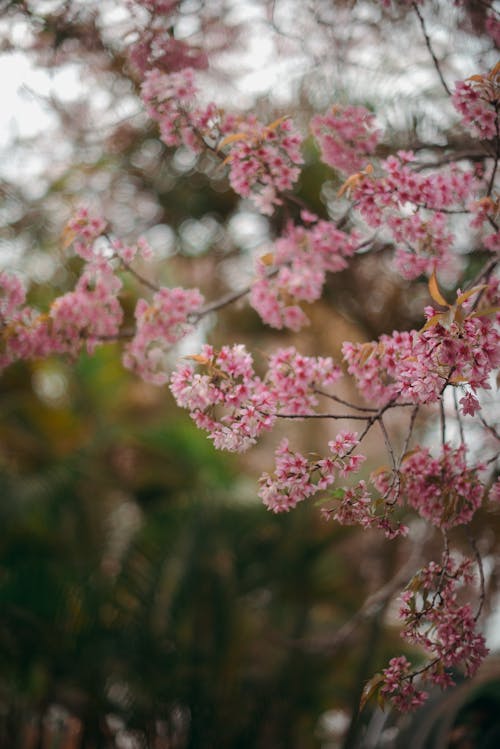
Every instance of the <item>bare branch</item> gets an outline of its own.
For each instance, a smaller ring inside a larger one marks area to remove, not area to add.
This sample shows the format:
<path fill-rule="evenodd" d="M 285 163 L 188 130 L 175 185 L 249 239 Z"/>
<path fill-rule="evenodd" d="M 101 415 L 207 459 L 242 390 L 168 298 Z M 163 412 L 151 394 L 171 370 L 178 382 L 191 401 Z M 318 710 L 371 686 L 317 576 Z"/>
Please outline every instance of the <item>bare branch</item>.
<path fill-rule="evenodd" d="M 441 82 L 448 96 L 451 96 L 451 91 L 448 86 L 441 71 L 440 64 L 433 49 L 426 27 L 425 22 L 417 4 L 413 2 L 413 7 L 420 23 L 426 44 Z"/>

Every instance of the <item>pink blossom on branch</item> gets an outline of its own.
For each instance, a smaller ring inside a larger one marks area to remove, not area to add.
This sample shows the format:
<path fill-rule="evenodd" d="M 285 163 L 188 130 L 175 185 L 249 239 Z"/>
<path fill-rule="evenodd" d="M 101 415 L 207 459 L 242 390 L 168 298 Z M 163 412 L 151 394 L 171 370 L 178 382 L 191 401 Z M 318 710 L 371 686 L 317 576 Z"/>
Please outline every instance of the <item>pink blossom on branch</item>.
<path fill-rule="evenodd" d="M 382 671 L 382 683 L 380 687 L 380 694 L 382 698 L 388 698 L 399 711 L 408 712 L 416 709 L 424 703 L 428 697 L 428 693 L 417 688 L 413 681 L 411 664 L 405 656 L 398 656 L 390 660 L 388 667 Z"/>
<path fill-rule="evenodd" d="M 456 450 L 445 444 L 439 457 L 433 457 L 427 448 L 415 448 L 403 461 L 399 470 L 398 481 L 394 483 L 392 471 L 379 471 L 373 475 L 372 480 L 387 502 L 407 503 L 434 526 L 445 530 L 458 525 L 468 524 L 481 504 L 485 493 L 485 486 L 479 477 L 485 466 L 481 463 L 470 466 L 466 465 L 466 450 L 463 445 Z"/>
<path fill-rule="evenodd" d="M 117 336 L 123 317 L 123 312 L 118 299 L 118 293 L 122 285 L 121 281 L 117 278 L 109 262 L 103 259 L 99 262 L 95 261 L 86 267 L 78 281 L 75 290 L 56 299 L 51 306 L 50 313 L 51 330 L 54 341 L 54 351 L 78 353 L 84 339 L 89 352 L 93 352 L 96 345 L 106 338 L 112 339 Z"/>
<path fill-rule="evenodd" d="M 396 156 L 391 156 L 381 163 L 380 172 L 366 169 L 348 179 L 340 192 L 349 192 L 364 220 L 371 226 L 378 228 L 383 226 L 392 234 L 396 247 L 396 267 L 405 278 L 413 279 L 424 273 L 431 274 L 435 267 L 455 269 L 456 265 L 453 253 L 454 237 L 447 211 L 464 210 L 478 186 L 471 172 L 451 166 L 446 172 L 441 171 L 425 174 L 412 168 L 413 153 L 400 151 Z"/>
<path fill-rule="evenodd" d="M 279 194 L 292 189 L 300 173 L 300 165 L 304 162 L 300 149 L 302 138 L 294 128 L 290 118 L 282 118 L 269 125 L 263 125 L 253 118 L 238 122 L 238 132 L 227 137 L 220 142 L 231 146 L 225 161 L 229 163 L 229 181 L 234 191 L 243 197 L 250 197 L 262 214 L 271 215 L 277 206 L 283 204 Z"/>
<path fill-rule="evenodd" d="M 102 236 L 106 228 L 106 221 L 99 215 L 93 215 L 86 207 L 80 207 L 65 227 L 63 234 L 63 242 L 66 247 L 72 244 L 75 253 L 88 262 L 92 261 L 95 257 L 95 253 L 94 246 L 95 240 Z"/>
<path fill-rule="evenodd" d="M 264 322 L 274 328 L 280 329 L 285 327 L 297 331 L 309 322 L 300 306 L 301 302 L 311 303 L 320 298 L 326 278 L 326 272 L 339 272 L 347 267 L 349 258 L 353 256 L 359 243 L 359 236 L 354 233 L 348 234 L 338 229 L 333 222 L 319 220 L 311 215 L 307 227 L 289 224 L 283 234 L 275 243 L 273 252 L 258 260 L 257 265 L 257 279 L 252 286 L 250 294 L 250 304 L 259 314 Z"/>
<path fill-rule="evenodd" d="M 374 152 L 380 137 L 380 132 L 374 128 L 375 116 L 362 106 L 347 105 L 347 106 L 334 105 L 326 115 L 315 115 L 312 119 L 310 125 L 312 133 L 318 142 L 321 150 L 321 158 L 328 165 L 348 174 L 359 170 L 366 166 L 370 155 Z"/>
<path fill-rule="evenodd" d="M 25 303 L 26 292 L 22 283 L 18 276 L 4 272 L 0 272 L 0 324 L 6 325 L 8 320 L 12 317 L 21 305 Z"/>
<path fill-rule="evenodd" d="M 423 704 L 429 695 L 419 688 L 422 683 L 446 688 L 454 684 L 452 669 L 462 669 L 468 677 L 473 676 L 487 653 L 484 636 L 476 630 L 478 614 L 473 615 L 470 605 L 460 603 L 461 589 L 474 583 L 473 562 L 469 558 L 457 562 L 445 552 L 442 564 L 431 562 L 414 576 L 401 596 L 400 617 L 403 622 L 402 637 L 410 643 L 419 646 L 426 652 L 428 659 L 422 666 L 415 668 L 403 655 L 392 659 L 387 667 L 365 686 L 365 697 L 377 691 L 383 703 L 387 698 L 397 709 L 405 712 L 415 710 Z"/>
<path fill-rule="evenodd" d="M 482 75 L 477 74 L 463 81 L 457 81 L 452 99 L 454 106 L 462 116 L 462 122 L 472 135 L 481 139 L 492 139 L 498 136 L 498 110 L 500 99 L 500 64 L 497 64 L 488 74 Z"/>
<path fill-rule="evenodd" d="M 243 345 L 225 346 L 218 352 L 211 346 L 205 345 L 200 354 L 188 358 L 203 368 L 203 373 L 197 373 L 192 363 L 179 365 L 171 376 L 170 388 L 179 406 L 188 409 L 192 418 L 199 428 L 207 431 L 216 448 L 238 452 L 243 452 L 253 445 L 262 431 L 271 429 L 275 420 L 275 401 L 266 385 L 255 373 L 252 358 Z"/>
<path fill-rule="evenodd" d="M 0 332 L 1 338 L 0 369 L 20 359 L 28 360 L 48 356 L 55 353 L 76 356 L 85 344 L 90 354 L 103 339 L 114 339 L 117 335 L 124 315 L 118 298 L 121 282 L 116 276 L 109 262 L 102 258 L 86 265 L 74 290 L 54 299 L 48 314 L 42 314 L 29 306 L 21 307 L 24 300 L 24 292 L 17 278 L 13 278 L 4 273 L 0 274 L 0 286 L 6 293 L 4 299 L 0 299 Z"/>
<path fill-rule="evenodd" d="M 138 299 L 135 311 L 136 327 L 134 338 L 124 347 L 123 362 L 125 367 L 134 371 L 145 380 L 157 385 L 165 384 L 169 378 L 165 360 L 168 350 L 193 328 L 188 318 L 202 306 L 204 299 L 197 289 L 188 290 L 180 288 L 162 288 L 154 294 L 151 305 L 144 299 Z"/>
<path fill-rule="evenodd" d="M 500 365 L 500 333 L 498 327 L 498 281 L 492 280 L 483 294 L 479 307 L 472 311 L 471 304 L 479 292 L 464 299 L 458 293 L 456 306 L 450 307 L 446 313 L 438 313 L 430 306 L 426 311 L 428 322 L 421 331 L 394 332 L 392 336 L 382 335 L 378 341 L 362 344 L 344 343 L 343 350 L 349 373 L 353 375 L 361 392 L 367 400 L 383 405 L 396 396 L 407 402 L 422 404 L 436 402 L 447 384 L 458 384 L 466 382 L 474 389 L 490 389 L 489 376 Z"/>
<path fill-rule="evenodd" d="M 336 440 L 329 443 L 331 455 L 322 459 L 308 459 L 299 453 L 290 451 L 287 439 L 282 440 L 275 453 L 275 469 L 273 474 L 264 473 L 261 477 L 259 495 L 262 499 L 265 506 L 274 513 L 278 513 L 292 509 L 300 502 L 327 488 L 335 481 L 335 473 L 345 475 L 358 470 L 360 465 L 364 461 L 364 456 L 349 456 L 358 443 L 357 434 L 343 432 L 338 435 Z"/>
<path fill-rule="evenodd" d="M 169 146 L 184 145 L 197 153 L 206 147 L 219 154 L 225 163 L 229 165 L 229 180 L 232 188 L 240 196 L 251 199 L 263 214 L 271 215 L 282 202 L 280 194 L 292 189 L 298 178 L 303 160 L 300 150 L 302 139 L 289 118 L 283 117 L 268 125 L 264 125 L 253 116 L 241 117 L 226 115 L 213 103 L 200 108 L 196 98 L 197 90 L 192 67 L 167 74 L 154 68 L 146 72 L 142 86 L 142 96 L 151 118 L 159 123 L 161 139 Z M 226 149 L 225 158 L 222 149 Z"/>
<path fill-rule="evenodd" d="M 303 357 L 292 348 L 277 351 L 270 359 L 267 373 L 262 379 L 255 373 L 252 357 L 241 344 L 230 347 L 225 345 L 218 353 L 210 346 L 204 346 L 200 354 L 190 357 L 191 363 L 179 365 L 172 375 L 170 387 L 179 406 L 188 409 L 192 418 L 198 426 L 207 432 L 217 448 L 241 452 L 252 446 L 263 431 L 272 428 L 278 414 L 310 414 L 317 403 L 315 390 L 335 382 L 340 376 L 340 371 L 330 358 Z M 202 373 L 196 372 L 195 364 L 202 368 Z"/>
<path fill-rule="evenodd" d="M 318 399 L 314 390 L 328 387 L 338 381 L 343 376 L 340 367 L 329 357 L 310 357 L 299 354 L 293 347 L 278 349 L 269 359 L 268 371 L 264 377 L 277 409 L 282 416 L 304 414 L 311 414 L 318 403 Z"/>

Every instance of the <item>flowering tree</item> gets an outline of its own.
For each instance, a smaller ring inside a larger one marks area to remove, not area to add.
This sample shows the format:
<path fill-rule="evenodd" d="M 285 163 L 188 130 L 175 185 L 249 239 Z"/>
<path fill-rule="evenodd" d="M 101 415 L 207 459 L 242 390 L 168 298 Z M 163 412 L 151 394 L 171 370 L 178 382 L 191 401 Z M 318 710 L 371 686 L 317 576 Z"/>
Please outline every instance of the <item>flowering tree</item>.
<path fill-rule="evenodd" d="M 334 208 L 320 215 L 303 201 L 296 189 L 304 164 L 304 131 L 286 114 L 266 123 L 253 113 L 227 110 L 205 96 L 202 84 L 210 53 L 174 34 L 184 8 L 179 0 L 126 2 L 131 32 L 123 52 L 140 88 L 143 105 L 166 146 L 209 155 L 227 172 L 230 188 L 263 216 L 280 217 L 280 231 L 271 249 L 257 257 L 252 282 L 208 302 L 200 289 L 162 286 L 146 270 L 153 253 L 145 240 L 127 241 L 116 236 L 105 217 L 83 207 L 76 211 L 63 232 L 63 248 L 78 258 L 82 269 L 74 290 L 54 298 L 45 312 L 26 303 L 26 292 L 17 274 L 0 273 L 1 365 L 58 354 L 71 357 L 118 340 L 123 346 L 123 366 L 154 386 L 169 386 L 176 401 L 218 449 L 244 453 L 283 420 L 322 420 L 333 423 L 336 432 L 321 454 L 301 453 L 285 438 L 275 448 L 275 465 L 259 478 L 259 496 L 273 513 L 288 512 L 301 502 L 317 496 L 326 521 L 377 529 L 387 541 L 412 534 L 412 517 L 419 517 L 442 535 L 442 555 L 417 571 L 401 593 L 400 615 L 404 640 L 423 649 L 428 657 L 423 666 L 413 666 L 404 656 L 396 657 L 365 686 L 363 702 L 375 695 L 403 710 L 414 710 L 427 699 L 422 684 L 450 686 L 455 668 L 472 676 L 488 651 L 478 626 L 485 598 L 485 576 L 479 548 L 468 526 L 482 504 L 500 501 L 500 481 L 497 477 L 499 435 L 493 408 L 483 406 L 500 364 L 500 293 L 497 269 L 500 240 L 496 180 L 499 157 L 500 63 L 471 73 L 453 85 L 448 83 L 428 32 L 426 14 L 433 10 L 422 2 L 380 3 L 379 12 L 410 14 L 418 23 L 437 79 L 455 111 L 456 124 L 467 136 L 465 152 L 447 142 L 440 159 L 428 142 L 392 149 L 377 122 L 377 115 L 358 103 L 336 103 L 310 119 L 309 131 L 322 159 L 340 178 Z M 217 347 L 207 342 L 171 367 L 174 348 L 208 316 L 245 299 L 268 327 L 297 332 L 309 323 L 306 308 L 321 298 L 328 277 L 347 268 L 354 258 L 374 251 L 381 240 L 394 247 L 393 267 L 409 284 L 426 277 L 430 303 L 422 308 L 420 328 L 383 333 L 376 341 L 343 343 L 343 361 L 303 355 L 291 344 L 277 349 L 260 362 L 241 342 Z M 388 459 L 368 476 L 363 473 L 365 439 L 376 431 L 383 442 Z M 415 425 L 423 414 L 437 422 L 436 437 L 430 446 L 416 440 Z M 125 285 L 131 277 L 142 290 L 131 316 L 124 307 Z M 485 4 L 484 33 L 498 41 L 500 24 L 494 10 Z M 346 400 L 337 383 L 349 375 L 355 382 L 357 397 Z M 462 531 L 467 535 L 470 555 L 459 554 L 454 541 Z M 403 437 L 391 431 L 395 414 L 404 428 Z M 341 428 L 358 422 L 358 430 Z"/>

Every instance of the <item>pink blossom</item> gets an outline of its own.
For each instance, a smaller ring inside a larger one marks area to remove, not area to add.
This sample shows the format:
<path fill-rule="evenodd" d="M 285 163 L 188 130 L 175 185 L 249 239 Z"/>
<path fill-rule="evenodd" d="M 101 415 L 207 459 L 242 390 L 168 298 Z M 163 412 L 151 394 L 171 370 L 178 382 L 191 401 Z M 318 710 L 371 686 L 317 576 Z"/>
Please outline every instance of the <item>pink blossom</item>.
<path fill-rule="evenodd" d="M 492 485 L 489 490 L 488 497 L 491 502 L 500 502 L 500 476 Z"/>
<path fill-rule="evenodd" d="M 118 333 L 123 317 L 123 312 L 117 296 L 122 284 L 107 261 L 102 260 L 87 266 L 77 283 L 75 290 L 57 298 L 53 303 L 50 310 L 51 331 L 54 337 L 55 350 L 64 350 L 74 354 L 78 352 L 83 338 L 86 342 L 87 348 L 91 353 L 102 339 L 113 339 Z"/>
<path fill-rule="evenodd" d="M 73 243 L 74 251 L 86 261 L 91 261 L 95 258 L 94 245 L 95 240 L 103 234 L 106 227 L 106 221 L 100 216 L 91 214 L 87 208 L 83 207 L 78 209 L 75 215 L 68 223 L 64 232 L 66 237 L 67 243 Z"/>
<path fill-rule="evenodd" d="M 376 227 L 385 226 L 391 233 L 396 244 L 396 267 L 406 278 L 413 279 L 424 272 L 430 274 L 437 264 L 441 267 L 453 267 L 454 261 L 451 253 L 454 237 L 450 229 L 447 215 L 442 211 L 462 207 L 470 198 L 471 192 L 476 186 L 473 175 L 456 167 L 446 172 L 422 173 L 409 166 L 414 154 L 399 151 L 397 156 L 391 156 L 382 162 L 380 177 L 371 172 L 358 175 L 352 186 L 351 192 L 357 208 L 369 225 Z"/>
<path fill-rule="evenodd" d="M 188 68 L 167 74 L 154 68 L 146 73 L 141 88 L 141 93 L 150 117 L 159 123 L 162 140 L 169 146 L 179 145 L 185 141 L 184 130 L 192 131 L 193 120 L 197 117 L 191 113 L 194 107 L 196 91 L 194 80 L 194 69 Z"/>
<path fill-rule="evenodd" d="M 298 178 L 303 160 L 300 149 L 302 138 L 294 128 L 291 119 L 283 119 L 270 126 L 263 125 L 254 118 L 248 118 L 237 123 L 238 131 L 236 140 L 228 142 L 229 153 L 225 159 L 229 164 L 229 178 L 231 186 L 235 192 L 243 197 L 249 197 L 263 214 L 270 215 L 274 212 L 275 207 L 281 204 L 280 194 L 292 188 Z M 224 122 L 223 129 L 228 130 L 228 124 Z"/>
<path fill-rule="evenodd" d="M 396 708 L 403 712 L 413 711 L 422 705 L 428 697 L 428 693 L 418 689 L 415 685 L 414 681 L 411 677 L 411 664 L 405 656 L 399 656 L 391 659 L 387 668 L 382 671 L 383 679 L 383 685 L 380 690 L 380 694 L 384 697 L 389 698 Z"/>
<path fill-rule="evenodd" d="M 136 372 L 145 380 L 154 384 L 161 385 L 168 381 L 168 375 L 165 369 L 165 357 L 168 350 L 193 328 L 188 320 L 190 315 L 198 310 L 203 303 L 203 297 L 197 289 L 186 290 L 181 288 L 161 288 L 154 296 L 151 304 L 141 298 L 137 303 L 135 312 L 136 330 L 132 341 L 126 345 L 123 357 L 124 366 Z"/>
<path fill-rule="evenodd" d="M 428 663 L 414 671 L 409 661 L 403 656 L 391 659 L 388 667 L 382 671 L 383 678 L 379 688 L 381 696 L 389 698 L 399 710 L 413 710 L 424 702 L 428 694 L 415 689 L 415 681 L 418 675 L 420 680 L 446 688 L 454 684 L 450 670 L 461 667 L 469 677 L 473 675 L 488 652 L 483 635 L 476 631 L 476 619 L 469 604 L 460 604 L 458 595 L 461 587 L 473 583 L 473 562 L 469 558 L 458 563 L 445 553 L 442 565 L 431 562 L 414 576 L 401 596 L 400 616 L 404 623 L 402 634 L 407 641 L 424 649 L 428 656 Z"/>
<path fill-rule="evenodd" d="M 299 453 L 290 451 L 288 445 L 288 439 L 283 439 L 275 453 L 276 465 L 274 474 L 270 475 L 265 473 L 261 476 L 259 495 L 266 507 L 276 513 L 290 510 L 295 507 L 298 503 L 315 494 L 319 490 L 312 477 L 312 467 L 307 459 Z M 323 479 L 322 486 L 333 482 L 333 474 L 322 473 Z"/>
<path fill-rule="evenodd" d="M 467 392 L 459 401 L 462 408 L 462 413 L 465 415 L 469 415 L 474 416 L 480 409 L 480 404 L 478 400 L 472 392 Z"/>
<path fill-rule="evenodd" d="M 318 403 L 315 390 L 327 387 L 335 382 L 342 376 L 340 368 L 329 358 L 301 356 L 294 348 L 290 348 L 280 349 L 269 358 L 269 366 L 265 380 L 271 392 L 281 414 L 310 414 Z"/>
<path fill-rule="evenodd" d="M 458 81 L 455 86 L 455 91 L 452 98 L 453 103 L 458 112 L 462 115 L 462 122 L 473 135 L 481 139 L 491 139 L 498 135 L 498 117 L 497 110 L 500 94 L 498 71 L 494 69 L 489 74 L 472 76 L 464 81 Z"/>
<path fill-rule="evenodd" d="M 16 311 L 25 301 L 26 293 L 23 285 L 20 279 L 15 275 L 0 271 L 0 324 L 3 325 L 11 318 Z"/>
<path fill-rule="evenodd" d="M 305 227 L 289 224 L 285 233 L 276 241 L 273 254 L 264 257 L 266 262 L 257 262 L 257 278 L 251 289 L 250 304 L 267 324 L 278 329 L 287 327 L 293 330 L 298 330 L 309 322 L 299 303 L 304 302 L 311 303 L 320 298 L 327 272 L 338 272 L 347 267 L 347 259 L 353 255 L 357 247 L 358 238 L 356 234 L 347 234 L 338 229 L 334 223 L 325 221 L 310 221 L 311 226 Z M 275 268 L 277 272 L 271 274 L 269 263 Z"/>
<path fill-rule="evenodd" d="M 466 451 L 463 445 L 456 450 L 445 444 L 440 456 L 434 459 L 427 448 L 416 448 L 403 462 L 399 470 L 400 478 L 396 485 L 392 480 L 391 472 L 380 472 L 372 475 L 372 481 L 388 502 L 406 502 L 428 521 L 439 528 L 447 529 L 459 525 L 469 523 L 482 501 L 484 493 L 484 486 L 477 475 L 485 467 L 481 464 L 470 467 L 466 464 Z"/>
<path fill-rule="evenodd" d="M 459 306 L 463 314 L 438 313 L 430 306 L 426 312 L 429 323 L 420 331 L 394 332 L 392 336 L 382 335 L 378 341 L 362 344 L 343 343 L 343 351 L 349 373 L 353 375 L 363 396 L 382 405 L 398 396 L 408 402 L 421 403 L 437 402 L 447 382 L 467 382 L 473 390 L 490 387 L 489 382 L 490 373 L 500 365 L 500 335 L 496 319 L 490 312 L 498 305 L 498 283 L 493 279 L 483 293 L 486 314 L 481 315 L 482 303 L 476 311 L 468 313 L 467 302 Z"/>
<path fill-rule="evenodd" d="M 197 373 L 193 365 L 179 365 L 171 377 L 170 388 L 179 406 L 189 409 L 192 418 L 201 429 L 207 431 L 217 449 L 241 452 L 252 446 L 262 431 L 270 429 L 274 423 L 276 407 L 274 398 L 269 388 L 255 373 L 251 356 L 242 345 L 225 346 L 218 352 L 206 344 L 200 354 L 191 358 L 204 370 L 203 374 Z"/>
<path fill-rule="evenodd" d="M 379 140 L 380 132 L 374 128 L 375 116 L 363 107 L 350 105 L 346 106 L 334 105 L 326 115 L 317 115 L 313 117 L 310 124 L 311 130 L 320 145 L 322 160 L 327 164 L 348 174 L 359 170 L 365 166 L 369 155 L 373 153 Z"/>

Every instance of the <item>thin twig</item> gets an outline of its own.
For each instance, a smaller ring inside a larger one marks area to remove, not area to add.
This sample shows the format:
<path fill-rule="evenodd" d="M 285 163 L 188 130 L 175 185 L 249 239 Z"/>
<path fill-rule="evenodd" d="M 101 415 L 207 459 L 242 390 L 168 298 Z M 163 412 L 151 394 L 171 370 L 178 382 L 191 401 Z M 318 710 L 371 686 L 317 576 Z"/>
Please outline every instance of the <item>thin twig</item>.
<path fill-rule="evenodd" d="M 240 299 L 250 292 L 251 288 L 252 287 L 248 286 L 235 292 L 230 292 L 223 296 L 219 299 L 201 308 L 198 312 L 194 313 L 190 316 L 189 321 L 193 323 L 198 322 L 201 318 L 210 313 L 218 310 Z"/>
<path fill-rule="evenodd" d="M 382 417 L 378 418 L 378 423 L 383 435 L 386 447 L 391 459 L 392 465 L 395 472 L 397 471 L 397 464 L 395 455 L 394 450 L 390 441 L 389 435 L 386 428 Z"/>
<path fill-rule="evenodd" d="M 376 615 L 393 596 L 408 578 L 409 574 L 413 573 L 420 560 L 423 548 L 426 541 L 426 529 L 422 529 L 416 539 L 411 552 L 407 560 L 394 576 L 377 591 L 368 597 L 359 610 L 332 635 L 317 639 L 288 641 L 290 645 L 302 648 L 311 652 L 316 651 L 325 654 L 332 654 L 347 641 L 362 622 Z"/>
<path fill-rule="evenodd" d="M 444 399 L 442 394 L 439 402 L 440 404 L 440 410 L 441 432 L 441 436 L 442 446 L 444 447 L 446 443 L 446 422 L 444 404 Z"/>
<path fill-rule="evenodd" d="M 336 395 L 330 394 L 323 391 L 315 388 L 313 392 L 316 394 L 326 397 L 350 408 L 363 412 L 376 413 L 378 409 L 372 408 L 359 406 L 351 403 L 343 399 Z"/>
<path fill-rule="evenodd" d="M 451 91 L 448 86 L 441 71 L 440 64 L 433 49 L 429 36 L 427 32 L 425 22 L 421 13 L 415 1 L 412 5 L 418 17 L 428 50 L 431 56 L 440 80 L 448 96 L 451 96 Z"/>
<path fill-rule="evenodd" d="M 500 435 L 496 429 L 491 425 L 486 422 L 484 418 L 480 415 L 479 414 L 479 419 L 484 427 L 499 441 L 500 441 Z"/>
<path fill-rule="evenodd" d="M 462 445 L 465 445 L 465 441 L 464 434 L 463 425 L 459 409 L 458 400 L 457 389 L 453 388 L 454 403 L 457 421 L 459 428 L 460 437 Z"/>
<path fill-rule="evenodd" d="M 485 266 L 483 266 L 476 276 L 466 285 L 465 290 L 467 290 L 481 283 L 482 280 L 487 281 L 495 269 L 499 262 L 498 258 L 494 258 Z"/>
<path fill-rule="evenodd" d="M 415 421 L 420 408 L 420 405 L 415 405 L 411 414 L 409 426 L 404 445 L 403 446 L 398 464 L 398 470 L 402 463 L 404 457 L 408 451 L 409 446 L 414 427 Z"/>
<path fill-rule="evenodd" d="M 470 528 L 466 527 L 466 531 L 469 543 L 473 551 L 479 571 L 480 593 L 478 608 L 474 617 L 474 621 L 478 620 L 484 605 L 485 599 L 485 581 L 484 570 L 481 556 L 477 544 L 476 540 L 472 534 Z"/>
<path fill-rule="evenodd" d="M 327 419 L 350 420 L 357 420 L 375 423 L 376 418 L 369 416 L 365 416 L 357 414 L 341 414 L 323 413 L 301 414 L 293 414 L 277 413 L 275 417 L 286 419 Z"/>
<path fill-rule="evenodd" d="M 489 182 L 487 192 L 487 196 L 490 196 L 493 190 L 496 174 L 500 158 L 500 142 L 499 119 L 499 114 L 498 101 L 495 104 L 495 118 L 496 138 L 495 157 L 494 164 L 491 176 Z"/>
<path fill-rule="evenodd" d="M 139 282 L 143 285 L 156 293 L 160 291 L 160 287 L 155 284 L 143 276 L 134 269 L 130 264 L 120 257 L 119 259 L 122 266 Z"/>

